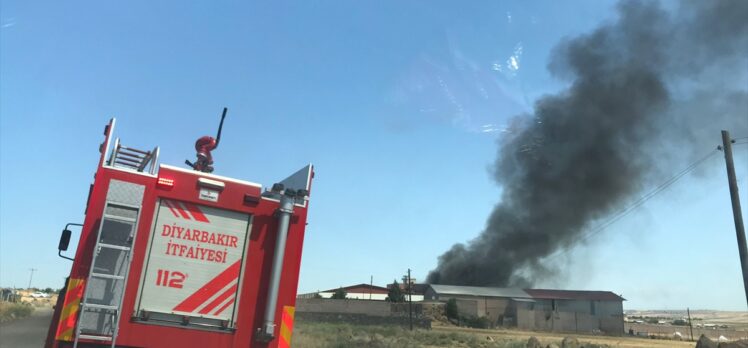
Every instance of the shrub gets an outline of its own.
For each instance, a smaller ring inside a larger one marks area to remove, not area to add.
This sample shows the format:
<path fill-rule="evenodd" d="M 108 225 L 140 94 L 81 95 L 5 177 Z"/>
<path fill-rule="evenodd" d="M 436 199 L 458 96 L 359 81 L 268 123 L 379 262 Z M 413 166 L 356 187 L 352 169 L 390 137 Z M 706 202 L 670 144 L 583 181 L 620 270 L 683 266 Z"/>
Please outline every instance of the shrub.
<path fill-rule="evenodd" d="M 456 299 L 452 298 L 450 298 L 447 302 L 445 308 L 445 314 L 448 318 L 453 319 L 459 318 L 458 317 L 458 310 L 457 303 Z"/>
<path fill-rule="evenodd" d="M 389 287 L 388 291 L 388 295 L 386 299 L 387 301 L 392 302 L 405 302 L 405 298 L 401 290 L 399 285 L 396 280 L 395 280 L 393 284 Z"/>
<path fill-rule="evenodd" d="M 483 317 L 463 317 L 461 321 L 468 327 L 485 329 L 490 328 L 491 324 L 489 319 L 487 317 L 481 316 Z"/>
<path fill-rule="evenodd" d="M 347 293 L 342 287 L 338 289 L 337 289 L 331 297 L 333 299 L 345 299 L 347 295 Z"/>
<path fill-rule="evenodd" d="M 20 303 L 16 303 L 0 302 L 0 322 L 4 322 L 29 316 L 33 312 L 34 308 L 29 304 Z"/>

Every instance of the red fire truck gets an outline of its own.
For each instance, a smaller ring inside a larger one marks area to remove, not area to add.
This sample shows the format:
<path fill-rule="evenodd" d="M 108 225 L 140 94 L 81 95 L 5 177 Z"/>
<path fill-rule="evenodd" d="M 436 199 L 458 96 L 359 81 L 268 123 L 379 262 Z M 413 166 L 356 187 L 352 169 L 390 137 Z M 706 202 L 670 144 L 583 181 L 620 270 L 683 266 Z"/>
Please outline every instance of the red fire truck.
<path fill-rule="evenodd" d="M 83 223 L 66 225 L 59 244 L 59 255 L 73 261 L 71 272 L 58 299 L 46 342 L 48 347 L 289 347 L 293 325 L 295 301 L 313 170 L 310 164 L 265 191 L 260 184 L 211 174 L 213 167 L 210 151 L 218 145 L 220 130 L 217 138 L 203 137 L 197 142 L 198 160 L 188 169 L 158 163 L 159 147 L 146 151 L 124 146 L 113 135 L 116 122 L 113 118 L 104 129 L 104 140 L 99 149 L 101 155 L 90 190 Z M 62 254 L 67 250 L 73 225 L 81 226 L 80 239 L 74 257 Z"/>

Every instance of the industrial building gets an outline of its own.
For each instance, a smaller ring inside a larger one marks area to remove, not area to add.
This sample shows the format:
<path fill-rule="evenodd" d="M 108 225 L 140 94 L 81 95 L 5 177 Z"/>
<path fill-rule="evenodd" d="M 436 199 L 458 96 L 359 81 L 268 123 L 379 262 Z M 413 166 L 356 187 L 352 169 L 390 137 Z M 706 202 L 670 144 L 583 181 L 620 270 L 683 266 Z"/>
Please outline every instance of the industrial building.
<path fill-rule="evenodd" d="M 526 330 L 537 330 L 563 332 L 605 333 L 611 335 L 622 335 L 624 330 L 622 302 L 626 299 L 609 291 L 590 291 L 476 287 L 429 284 L 424 293 L 424 300 L 445 302 L 451 299 L 456 299 L 459 315 L 465 317 L 486 317 L 494 327 L 513 327 Z"/>
<path fill-rule="evenodd" d="M 301 294 L 297 295 L 297 298 L 313 298 L 317 297 L 326 298 L 331 298 L 336 291 L 341 288 L 346 292 L 346 299 L 373 300 L 383 301 L 387 299 L 390 287 L 394 285 L 388 283 L 387 287 L 383 287 L 370 284 L 361 283 L 359 284 L 310 293 Z M 413 284 L 413 293 L 411 296 L 413 302 L 422 301 L 424 297 L 422 293 L 415 290 L 416 286 L 421 286 L 417 289 L 423 288 L 424 284 Z M 406 290 L 402 290 L 406 300 L 408 300 L 408 295 Z"/>
<path fill-rule="evenodd" d="M 362 283 L 354 285 L 310 293 L 297 295 L 297 298 L 312 298 L 316 297 L 327 298 L 331 298 L 336 291 L 341 288 L 346 292 L 346 298 L 349 299 L 374 300 L 386 300 L 388 293 L 388 288 Z"/>

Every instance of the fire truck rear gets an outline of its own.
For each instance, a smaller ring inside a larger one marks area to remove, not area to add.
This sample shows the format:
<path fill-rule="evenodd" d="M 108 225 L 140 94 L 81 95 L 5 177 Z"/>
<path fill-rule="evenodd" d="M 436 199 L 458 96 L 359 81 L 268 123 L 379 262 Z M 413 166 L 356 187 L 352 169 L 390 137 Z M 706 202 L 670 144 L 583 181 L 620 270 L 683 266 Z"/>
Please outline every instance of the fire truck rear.
<path fill-rule="evenodd" d="M 213 167 L 210 151 L 218 145 L 219 138 L 204 137 L 197 141 L 198 160 L 188 169 L 158 163 L 159 147 L 146 151 L 126 147 L 113 137 L 115 122 L 113 118 L 105 128 L 95 180 L 91 185 L 83 224 L 67 224 L 60 241 L 59 256 L 72 260 L 72 269 L 58 300 L 46 342 L 47 347 L 90 347 L 94 346 L 157 347 L 289 347 L 294 320 L 294 309 L 313 168 L 310 164 L 265 191 L 259 184 L 211 174 Z M 69 244 L 72 225 L 81 226 L 78 247 L 73 258 L 63 255 Z"/>

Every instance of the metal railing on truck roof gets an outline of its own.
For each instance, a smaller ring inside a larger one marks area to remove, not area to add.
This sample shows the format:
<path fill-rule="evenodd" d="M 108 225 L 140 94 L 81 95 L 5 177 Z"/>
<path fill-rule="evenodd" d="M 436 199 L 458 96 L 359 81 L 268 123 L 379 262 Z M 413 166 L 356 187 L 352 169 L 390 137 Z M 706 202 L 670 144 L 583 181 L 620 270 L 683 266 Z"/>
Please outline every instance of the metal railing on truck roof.
<path fill-rule="evenodd" d="M 147 172 L 151 174 L 155 174 L 156 167 L 155 164 L 157 162 L 159 154 L 159 148 L 157 147 L 150 151 L 145 151 L 121 145 L 119 138 L 116 138 L 109 161 L 110 166 L 132 170 L 139 172 L 144 172 L 147 167 Z"/>

